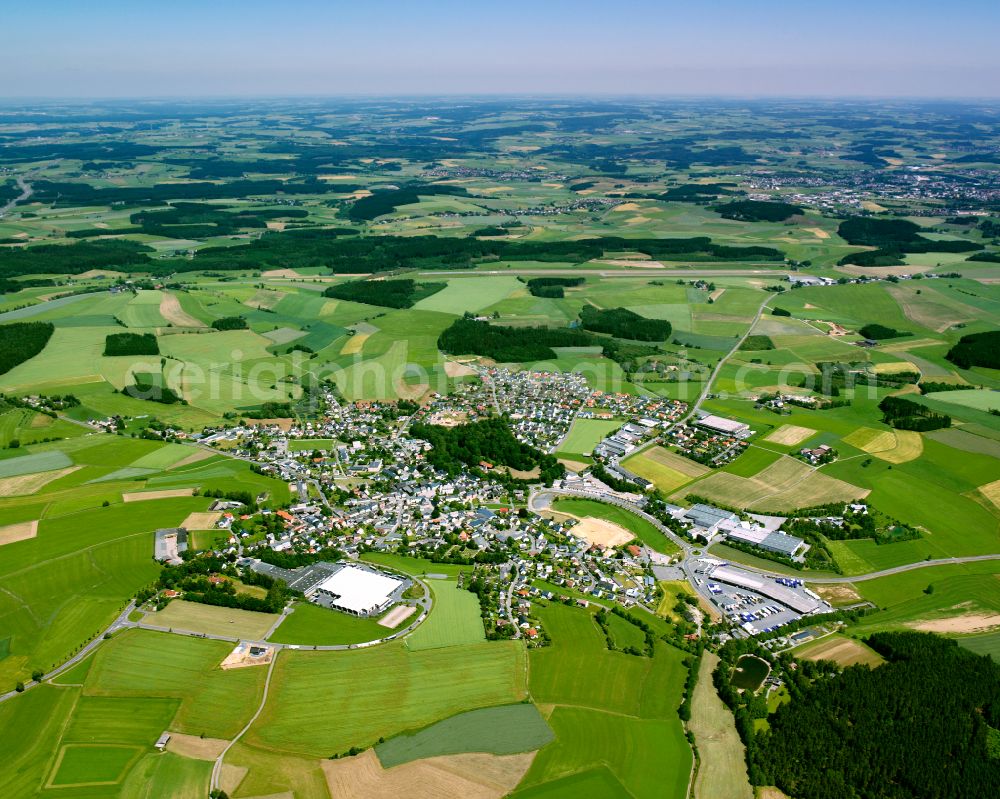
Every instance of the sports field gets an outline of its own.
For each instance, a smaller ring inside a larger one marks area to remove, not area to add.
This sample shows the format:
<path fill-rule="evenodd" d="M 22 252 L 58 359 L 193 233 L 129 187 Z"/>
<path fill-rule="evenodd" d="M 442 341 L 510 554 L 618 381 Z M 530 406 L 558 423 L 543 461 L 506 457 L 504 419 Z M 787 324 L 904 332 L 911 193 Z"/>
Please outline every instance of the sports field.
<path fill-rule="evenodd" d="M 592 518 L 607 521 L 630 532 L 655 551 L 665 554 L 672 554 L 678 551 L 676 545 L 648 521 L 622 508 L 593 500 L 570 498 L 561 498 L 552 504 L 552 511 L 563 513 L 582 519 Z"/>
<path fill-rule="evenodd" d="M 654 446 L 626 459 L 622 464 L 626 469 L 653 482 L 657 488 L 666 493 L 672 492 L 689 482 L 708 473 L 710 468 L 658 446 Z"/>
<path fill-rule="evenodd" d="M 411 634 L 406 639 L 407 648 L 414 651 L 446 647 L 456 647 L 486 641 L 478 598 L 470 592 L 459 588 L 455 582 L 450 580 L 428 580 L 427 585 L 431 588 L 433 602 L 431 611 L 427 619 Z"/>

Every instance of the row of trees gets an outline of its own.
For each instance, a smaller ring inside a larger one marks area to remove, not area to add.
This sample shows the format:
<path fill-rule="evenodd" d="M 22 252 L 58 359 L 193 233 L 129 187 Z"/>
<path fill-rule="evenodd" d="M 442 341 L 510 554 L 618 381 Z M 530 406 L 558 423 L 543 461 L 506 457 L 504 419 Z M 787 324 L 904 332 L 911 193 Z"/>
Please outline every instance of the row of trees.
<path fill-rule="evenodd" d="M 527 285 L 530 294 L 537 297 L 550 298 L 563 298 L 565 295 L 565 288 L 570 287 L 575 287 L 581 285 L 585 282 L 584 278 L 543 277 L 541 278 L 534 278 L 527 281 Z"/>
<path fill-rule="evenodd" d="M 922 432 L 934 430 L 951 426 L 951 416 L 940 414 L 921 404 L 898 396 L 887 396 L 879 404 L 879 408 L 883 413 L 883 421 L 895 428 Z"/>

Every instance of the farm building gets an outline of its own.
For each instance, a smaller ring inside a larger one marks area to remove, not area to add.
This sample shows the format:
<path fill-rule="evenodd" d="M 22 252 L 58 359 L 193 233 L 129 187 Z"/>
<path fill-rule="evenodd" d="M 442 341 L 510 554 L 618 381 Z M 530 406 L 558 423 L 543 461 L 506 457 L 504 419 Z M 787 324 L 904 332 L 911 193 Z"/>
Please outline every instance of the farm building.
<path fill-rule="evenodd" d="M 734 436 L 738 438 L 746 437 L 751 431 L 749 425 L 738 421 L 712 415 L 708 415 L 698 419 L 695 423 L 696 426 L 715 432 Z"/>
<path fill-rule="evenodd" d="M 180 553 L 186 551 L 188 547 L 188 531 L 184 528 L 162 528 L 154 531 L 154 559 L 172 564 L 177 564 L 181 562 Z"/>
<path fill-rule="evenodd" d="M 366 616 L 380 613 L 391 605 L 398 590 L 404 585 L 404 581 L 373 570 L 366 569 L 351 565 L 345 565 L 317 586 L 317 594 L 326 600 L 331 607 L 353 615 Z"/>

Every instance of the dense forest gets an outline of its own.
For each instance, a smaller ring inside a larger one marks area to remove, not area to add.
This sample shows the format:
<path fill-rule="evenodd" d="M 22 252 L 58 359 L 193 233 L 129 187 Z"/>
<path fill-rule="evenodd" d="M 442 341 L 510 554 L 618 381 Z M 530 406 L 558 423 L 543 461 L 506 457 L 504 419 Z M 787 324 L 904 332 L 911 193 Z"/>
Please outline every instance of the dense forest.
<path fill-rule="evenodd" d="M 239 330 L 248 328 L 247 320 L 241 316 L 230 316 L 213 320 L 211 325 L 214 329 L 222 331 L 229 330 Z"/>
<path fill-rule="evenodd" d="M 916 799 L 974 799 L 1000 795 L 1000 664 L 959 647 L 956 641 L 914 632 L 876 632 L 866 642 L 889 661 L 875 669 L 856 665 L 835 676 L 789 682 L 793 698 L 769 717 L 769 730 L 758 734 L 747 753 L 754 783 L 773 784 L 797 799 L 872 799 L 912 797 Z"/>
<path fill-rule="evenodd" d="M 898 265 L 904 263 L 901 256 L 906 253 L 947 252 L 966 252 L 982 250 L 984 245 L 966 240 L 931 240 L 919 234 L 924 229 L 911 221 L 900 219 L 884 219 L 869 217 L 852 217 L 839 224 L 838 233 L 848 244 L 874 247 L 878 249 L 846 256 L 840 260 L 839 264 L 855 264 L 863 266 L 877 266 Z"/>
<path fill-rule="evenodd" d="M 793 216 L 804 213 L 804 209 L 799 206 L 781 202 L 769 202 L 749 200 L 739 200 L 713 207 L 723 218 L 741 221 L 754 222 L 760 221 L 773 222 L 783 222 Z"/>
<path fill-rule="evenodd" d="M 369 221 L 385 214 L 392 213 L 399 206 L 418 203 L 421 196 L 445 195 L 468 196 L 468 192 L 462 187 L 445 184 L 416 184 L 393 190 L 379 190 L 368 196 L 358 199 L 347 209 L 346 214 L 352 221 Z"/>
<path fill-rule="evenodd" d="M 589 304 L 582 307 L 580 314 L 581 324 L 584 329 L 594 332 L 609 334 L 615 337 L 641 341 L 664 341 L 671 335 L 672 329 L 670 322 L 665 320 L 649 319 L 622 307 L 611 309 L 599 309 Z"/>
<path fill-rule="evenodd" d="M 409 308 L 419 301 L 445 288 L 447 283 L 418 283 L 411 279 L 394 279 L 390 280 L 364 280 L 341 283 L 328 287 L 324 292 L 324 296 L 378 306 L 396 308 Z"/>
<path fill-rule="evenodd" d="M 885 340 L 912 335 L 905 331 L 900 331 L 890 327 L 876 323 L 868 323 L 859 329 L 858 333 L 866 339 L 877 340 Z"/>
<path fill-rule="evenodd" d="M 8 278 L 36 274 L 78 274 L 95 269 L 136 267 L 139 272 L 149 268 L 150 261 L 145 254 L 153 252 L 152 248 L 132 241 L 103 241 L 83 242 L 70 246 L 55 244 L 3 250 L 3 257 L 0 261 L 0 277 Z"/>
<path fill-rule="evenodd" d="M 541 277 L 543 278 L 534 278 L 527 281 L 527 286 L 530 294 L 537 297 L 550 298 L 563 298 L 565 295 L 565 288 L 579 286 L 585 283 L 585 278 Z"/>
<path fill-rule="evenodd" d="M 132 333 L 121 333 L 117 334 L 109 334 L 106 338 L 104 356 L 132 356 L 159 355 L 159 350 L 156 335 L 149 333 L 142 334 Z"/>
<path fill-rule="evenodd" d="M 473 354 L 491 358 L 502 363 L 536 361 L 556 358 L 553 347 L 585 346 L 593 343 L 591 335 L 583 331 L 563 328 L 529 327 L 511 327 L 492 325 L 487 322 L 464 318 L 457 320 L 439 336 L 437 344 L 441 351 L 450 354 Z"/>
<path fill-rule="evenodd" d="M 0 326 L 0 374 L 4 374 L 20 364 L 30 359 L 42 351 L 48 342 L 54 331 L 54 326 L 47 322 L 20 322 Z"/>
<path fill-rule="evenodd" d="M 942 428 L 950 427 L 952 421 L 949 416 L 937 413 L 919 403 L 897 396 L 887 396 L 881 400 L 878 407 L 883 413 L 883 421 L 898 429 L 918 431 L 929 431 Z"/>
<path fill-rule="evenodd" d="M 433 446 L 427 457 L 429 463 L 451 475 L 463 472 L 463 465 L 477 470 L 485 463 L 492 467 L 505 466 L 522 471 L 529 471 L 539 467 L 541 481 L 548 485 L 566 473 L 563 465 L 554 457 L 517 440 L 512 433 L 506 419 L 496 417 L 450 428 L 420 423 L 414 424 L 409 431 L 415 437 L 428 441 Z"/>
<path fill-rule="evenodd" d="M 1000 369 L 1000 331 L 987 331 L 989 332 L 976 333 L 963 336 L 948 352 L 945 357 L 961 369 L 968 369 L 977 366 L 995 369 Z"/>

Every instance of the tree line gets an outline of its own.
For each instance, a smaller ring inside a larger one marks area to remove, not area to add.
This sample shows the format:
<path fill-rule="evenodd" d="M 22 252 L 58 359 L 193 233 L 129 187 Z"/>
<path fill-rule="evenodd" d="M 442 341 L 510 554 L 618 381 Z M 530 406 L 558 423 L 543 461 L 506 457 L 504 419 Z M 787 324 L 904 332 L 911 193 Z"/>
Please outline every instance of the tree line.
<path fill-rule="evenodd" d="M 432 283 L 420 283 L 408 278 L 406 279 L 352 281 L 333 285 L 324 290 L 324 296 L 383 307 L 400 308 L 410 308 L 418 301 L 446 288 L 447 284 L 442 282 Z"/>
<path fill-rule="evenodd" d="M 20 322 L 0 326 L 0 374 L 4 374 L 20 364 L 27 361 L 42 351 L 54 332 L 54 324 L 46 322 Z"/>

